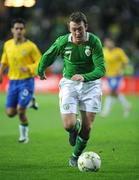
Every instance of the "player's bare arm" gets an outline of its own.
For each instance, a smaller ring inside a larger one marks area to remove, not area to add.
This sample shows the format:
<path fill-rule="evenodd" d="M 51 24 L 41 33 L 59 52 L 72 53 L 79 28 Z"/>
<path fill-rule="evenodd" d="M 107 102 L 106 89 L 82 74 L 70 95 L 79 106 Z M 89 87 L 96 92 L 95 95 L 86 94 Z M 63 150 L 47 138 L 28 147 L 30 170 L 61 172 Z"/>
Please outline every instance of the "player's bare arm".
<path fill-rule="evenodd" d="M 6 69 L 7 65 L 2 63 L 1 65 L 0 63 L 0 83 L 2 83 L 3 75 L 4 70 Z"/>
<path fill-rule="evenodd" d="M 44 72 L 43 75 L 38 75 L 39 79 L 42 80 L 46 80 L 47 78 Z"/>

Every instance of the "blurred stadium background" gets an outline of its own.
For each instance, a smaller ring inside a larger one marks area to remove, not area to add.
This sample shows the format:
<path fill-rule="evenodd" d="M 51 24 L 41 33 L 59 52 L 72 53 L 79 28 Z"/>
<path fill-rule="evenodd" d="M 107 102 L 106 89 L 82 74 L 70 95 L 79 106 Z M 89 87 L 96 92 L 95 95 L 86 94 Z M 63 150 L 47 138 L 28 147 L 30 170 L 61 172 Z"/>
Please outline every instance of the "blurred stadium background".
<path fill-rule="evenodd" d="M 52 43 L 57 37 L 66 33 L 67 33 L 67 27 L 66 22 L 68 17 L 71 12 L 79 10 L 83 11 L 87 15 L 89 23 L 89 31 L 93 32 L 101 38 L 102 42 L 104 37 L 109 36 L 113 38 L 118 46 L 122 47 L 126 52 L 129 57 L 130 62 L 124 73 L 127 77 L 123 82 L 121 86 L 121 90 L 125 92 L 134 94 L 139 92 L 139 79 L 138 81 L 139 73 L 139 0 L 119 0 L 121 1 L 113 0 L 112 4 L 110 0 L 87 0 L 75 0 L 77 1 L 72 0 L 68 1 L 64 0 L 43 0 L 39 1 L 31 0 L 0 0 L 0 56 L 2 51 L 4 41 L 10 38 L 11 35 L 10 30 L 10 22 L 13 18 L 18 17 L 22 17 L 26 20 L 27 24 L 27 37 L 34 41 L 39 47 L 43 53 Z M 36 81 L 36 87 L 37 91 L 46 92 L 53 92 L 57 91 L 57 84 L 59 80 L 59 76 L 54 76 L 50 78 L 49 88 L 45 83 L 43 89 L 40 81 Z M 62 62 L 59 57 L 56 62 L 52 65 L 51 70 L 54 74 L 61 74 L 62 70 Z M 106 83 L 103 83 L 104 92 L 108 91 Z M 0 90 L 5 89 L 5 84 L 2 85 L 4 86 L 0 86 Z"/>
<path fill-rule="evenodd" d="M 138 119 L 139 115 L 138 107 L 139 103 L 138 99 L 139 91 L 139 0 L 52 0 L 0 0 L 0 57 L 1 55 L 4 42 L 11 37 L 10 28 L 10 20 L 16 17 L 23 17 L 27 22 L 27 37 L 35 42 L 40 48 L 43 53 L 52 42 L 60 35 L 67 33 L 66 21 L 70 13 L 78 10 L 82 11 L 87 15 L 89 23 L 89 31 L 93 32 L 101 38 L 102 42 L 105 36 L 111 36 L 119 46 L 125 50 L 129 57 L 130 61 L 129 65 L 125 71 L 125 77 L 120 90 L 127 94 L 127 97 L 132 105 L 131 114 L 125 119 L 122 115 L 121 105 L 115 103 L 109 116 L 104 120 L 98 115 L 95 122 L 93 134 L 91 134 L 89 143 L 86 150 L 92 150 L 100 154 L 102 161 L 102 167 L 98 173 L 80 173 L 75 169 L 68 168 L 68 159 L 72 150 L 67 141 L 67 135 L 63 129 L 58 106 L 58 95 L 53 93 L 58 92 L 58 83 L 61 76 L 62 66 L 62 62 L 59 57 L 50 69 L 52 73 L 48 74 L 48 78 L 46 82 L 36 79 L 37 100 L 40 106 L 39 111 L 28 110 L 28 114 L 30 122 L 30 142 L 24 146 L 17 144 L 18 134 L 18 117 L 15 117 L 13 121 L 6 116 L 4 106 L 6 97 L 7 81 L 7 76 L 5 75 L 3 84 L 0 87 L 0 179 L 7 180 L 13 180 L 17 179 L 22 180 L 73 180 L 81 179 L 90 180 L 139 180 L 139 175 L 138 171 L 139 167 L 139 145 L 138 141 L 139 137 L 139 123 Z M 108 89 L 104 77 L 103 82 L 103 87 L 104 93 L 108 93 Z M 6 3 L 8 6 L 3 5 Z"/>

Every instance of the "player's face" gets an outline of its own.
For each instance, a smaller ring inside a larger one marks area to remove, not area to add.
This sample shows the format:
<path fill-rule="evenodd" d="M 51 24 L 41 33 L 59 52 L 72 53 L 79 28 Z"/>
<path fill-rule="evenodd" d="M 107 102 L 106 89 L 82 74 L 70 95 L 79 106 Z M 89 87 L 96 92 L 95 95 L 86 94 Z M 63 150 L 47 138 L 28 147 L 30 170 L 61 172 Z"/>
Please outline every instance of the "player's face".
<path fill-rule="evenodd" d="M 83 21 L 82 21 L 78 23 L 71 21 L 69 24 L 69 31 L 70 31 L 72 35 L 72 39 L 73 43 L 80 44 L 86 41 L 86 35 L 87 25 L 86 27 Z"/>
<path fill-rule="evenodd" d="M 23 38 L 25 34 L 25 29 L 24 24 L 20 23 L 15 23 L 12 29 L 11 30 L 14 38 L 19 39 Z"/>
<path fill-rule="evenodd" d="M 104 46 L 108 48 L 109 49 L 113 49 L 114 47 L 114 42 L 110 39 L 106 38 L 104 42 Z"/>

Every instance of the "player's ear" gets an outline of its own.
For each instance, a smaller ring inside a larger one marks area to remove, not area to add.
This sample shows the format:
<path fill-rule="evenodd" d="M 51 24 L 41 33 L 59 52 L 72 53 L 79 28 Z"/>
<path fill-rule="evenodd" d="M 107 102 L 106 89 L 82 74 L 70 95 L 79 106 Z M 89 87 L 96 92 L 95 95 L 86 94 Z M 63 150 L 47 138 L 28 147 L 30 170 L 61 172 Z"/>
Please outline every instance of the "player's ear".
<path fill-rule="evenodd" d="M 24 30 L 24 34 L 26 34 L 26 29 L 24 27 L 23 32 Z"/>
<path fill-rule="evenodd" d="M 88 24 L 85 24 L 85 28 L 87 32 L 88 26 Z"/>

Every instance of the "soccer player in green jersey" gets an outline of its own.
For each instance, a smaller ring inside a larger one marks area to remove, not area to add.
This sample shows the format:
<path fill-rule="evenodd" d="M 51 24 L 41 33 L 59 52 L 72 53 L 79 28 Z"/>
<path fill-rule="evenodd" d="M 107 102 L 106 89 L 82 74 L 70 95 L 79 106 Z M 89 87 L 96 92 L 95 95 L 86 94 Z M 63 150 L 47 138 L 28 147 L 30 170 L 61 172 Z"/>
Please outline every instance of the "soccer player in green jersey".
<path fill-rule="evenodd" d="M 65 130 L 69 132 L 69 141 L 72 146 L 74 146 L 72 155 L 69 161 L 70 166 L 76 167 L 78 158 L 85 148 L 89 139 L 92 123 L 94 120 L 97 112 L 99 112 L 101 108 L 101 94 L 102 96 L 101 83 L 100 79 L 105 73 L 105 69 L 104 60 L 101 42 L 98 37 L 91 33 L 87 32 L 87 19 L 85 15 L 81 12 L 75 12 L 70 15 L 68 25 L 70 33 L 65 35 L 58 38 L 54 43 L 43 55 L 40 61 L 37 72 L 41 80 L 46 79 L 45 73 L 45 69 L 53 63 L 58 55 L 61 55 L 64 65 L 63 73 L 63 77 L 60 81 L 59 85 L 60 89 L 59 97 L 60 103 L 60 107 L 61 115 L 63 122 Z M 81 121 L 77 119 L 78 107 L 79 107 L 81 117 Z"/>

